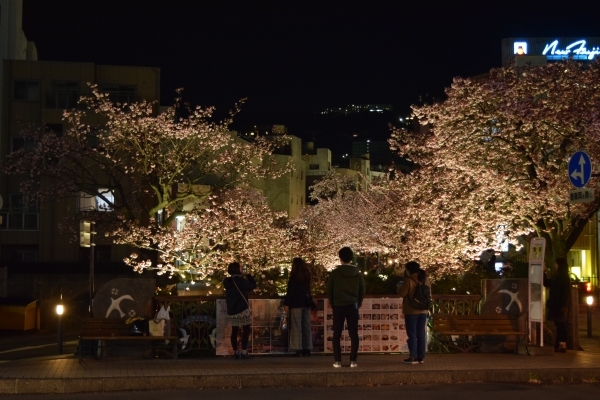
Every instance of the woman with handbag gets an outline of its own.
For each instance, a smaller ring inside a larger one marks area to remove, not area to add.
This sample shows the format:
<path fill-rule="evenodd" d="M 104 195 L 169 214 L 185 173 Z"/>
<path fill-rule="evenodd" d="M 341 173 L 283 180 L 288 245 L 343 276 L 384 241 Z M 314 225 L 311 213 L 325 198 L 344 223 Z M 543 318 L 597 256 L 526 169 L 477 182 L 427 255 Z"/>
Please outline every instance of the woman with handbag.
<path fill-rule="evenodd" d="M 284 306 L 290 310 L 290 329 L 289 333 L 290 339 L 289 346 L 290 350 L 295 350 L 295 356 L 310 356 L 312 347 L 311 318 L 310 309 L 316 309 L 316 305 L 312 299 L 311 290 L 311 273 L 306 263 L 300 258 L 294 258 L 292 262 L 292 267 L 288 283 L 286 296 L 284 302 Z"/>
<path fill-rule="evenodd" d="M 226 300 L 227 310 L 232 328 L 231 337 L 231 342 L 235 359 L 250 359 L 247 349 L 248 341 L 251 325 L 251 314 L 248 299 L 248 293 L 256 288 L 256 280 L 249 274 L 244 276 L 240 265 L 237 261 L 228 265 L 228 272 L 231 276 L 224 279 L 224 286 L 226 290 Z M 238 350 L 238 338 L 239 327 L 242 327 L 241 351 Z"/>

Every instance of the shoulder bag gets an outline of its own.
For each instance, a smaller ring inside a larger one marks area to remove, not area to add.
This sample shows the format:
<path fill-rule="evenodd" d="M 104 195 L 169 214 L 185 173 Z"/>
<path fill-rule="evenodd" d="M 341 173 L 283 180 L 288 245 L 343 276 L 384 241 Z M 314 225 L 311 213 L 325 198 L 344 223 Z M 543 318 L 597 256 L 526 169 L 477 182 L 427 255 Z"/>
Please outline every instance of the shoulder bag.
<path fill-rule="evenodd" d="M 251 322 L 251 313 L 250 306 L 248 301 L 239 288 L 236 283 L 234 277 L 232 277 L 232 281 L 240 294 L 246 303 L 248 308 L 237 314 L 230 315 L 230 320 L 233 326 L 240 326 L 249 325 Z"/>

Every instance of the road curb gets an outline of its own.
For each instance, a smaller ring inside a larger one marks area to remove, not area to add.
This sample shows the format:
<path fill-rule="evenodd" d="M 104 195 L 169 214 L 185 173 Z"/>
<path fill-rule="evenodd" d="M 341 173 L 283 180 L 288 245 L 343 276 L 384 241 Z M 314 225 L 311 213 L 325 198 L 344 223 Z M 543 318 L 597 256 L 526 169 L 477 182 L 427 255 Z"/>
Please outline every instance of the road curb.
<path fill-rule="evenodd" d="M 503 369 L 471 370 L 382 371 L 339 371 L 322 374 L 306 373 L 294 373 L 219 375 L 140 377 L 66 378 L 55 379 L 49 378 L 34 378 L 0 379 L 0 394 L 48 394 L 158 390 L 237 388 L 298 387 L 382 386 L 387 385 L 482 382 L 539 383 L 600 383 L 600 368 L 562 368 L 558 369 L 509 370 Z"/>

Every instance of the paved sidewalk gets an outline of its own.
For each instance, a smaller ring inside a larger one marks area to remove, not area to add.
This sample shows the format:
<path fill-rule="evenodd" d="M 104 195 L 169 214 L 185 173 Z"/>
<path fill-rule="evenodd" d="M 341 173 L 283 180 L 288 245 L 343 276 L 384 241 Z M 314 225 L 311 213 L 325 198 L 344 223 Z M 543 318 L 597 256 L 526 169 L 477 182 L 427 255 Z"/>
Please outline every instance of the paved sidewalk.
<path fill-rule="evenodd" d="M 256 356 L 250 360 L 237 360 L 222 357 L 198 359 L 162 360 L 129 360 L 107 359 L 99 361 L 86 357 L 81 364 L 75 357 L 13 361 L 0 365 L 0 394 L 102 392 L 134 390 L 242 387 L 304 387 L 361 386 L 427 383 L 445 383 L 477 381 L 498 382 L 550 382 L 559 383 L 580 382 L 598 384 L 600 380 L 600 312 L 595 308 L 593 338 L 586 337 L 585 314 L 580 321 L 580 345 L 586 351 L 570 351 L 565 354 L 555 353 L 550 356 L 526 356 L 511 354 L 429 354 L 424 364 L 408 365 L 401 363 L 406 354 L 380 355 L 359 355 L 358 368 L 351 369 L 346 354 L 343 369 L 332 368 L 332 356 L 315 355 L 309 358 L 297 358 L 289 356 Z"/>

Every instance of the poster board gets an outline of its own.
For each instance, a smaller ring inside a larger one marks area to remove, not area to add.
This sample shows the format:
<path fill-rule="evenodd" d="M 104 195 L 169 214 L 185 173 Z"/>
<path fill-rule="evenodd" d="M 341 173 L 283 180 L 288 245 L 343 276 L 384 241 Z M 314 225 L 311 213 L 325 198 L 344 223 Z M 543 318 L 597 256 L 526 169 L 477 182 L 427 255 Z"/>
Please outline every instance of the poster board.
<path fill-rule="evenodd" d="M 366 298 L 359 310 L 359 352 L 366 353 L 404 352 L 408 351 L 401 298 Z M 280 329 L 280 325 L 283 308 L 282 299 L 250 299 L 250 304 L 252 311 L 252 319 L 251 332 L 248 345 L 248 351 L 254 354 L 283 354 L 288 353 L 288 331 Z M 327 299 L 316 298 L 317 310 L 311 312 L 311 327 L 313 343 L 313 352 L 317 353 L 322 352 L 329 353 L 333 352 L 332 342 L 333 332 L 333 315 Z M 232 355 L 233 351 L 230 341 L 231 332 L 225 299 L 216 299 L 216 355 Z M 341 337 L 342 352 L 350 352 L 350 339 L 346 329 Z M 238 334 L 238 347 L 241 340 L 241 328 Z"/>
<path fill-rule="evenodd" d="M 407 352 L 408 350 L 404 318 L 402 311 L 402 298 L 365 298 L 359 312 L 359 321 L 358 325 L 359 339 L 359 352 L 365 353 L 374 352 Z M 333 334 L 333 311 L 327 301 L 327 327 L 326 332 L 327 338 L 326 352 L 329 353 L 333 352 L 332 340 Z M 341 340 L 342 352 L 350 352 L 351 341 L 347 331 L 346 325 Z"/>

